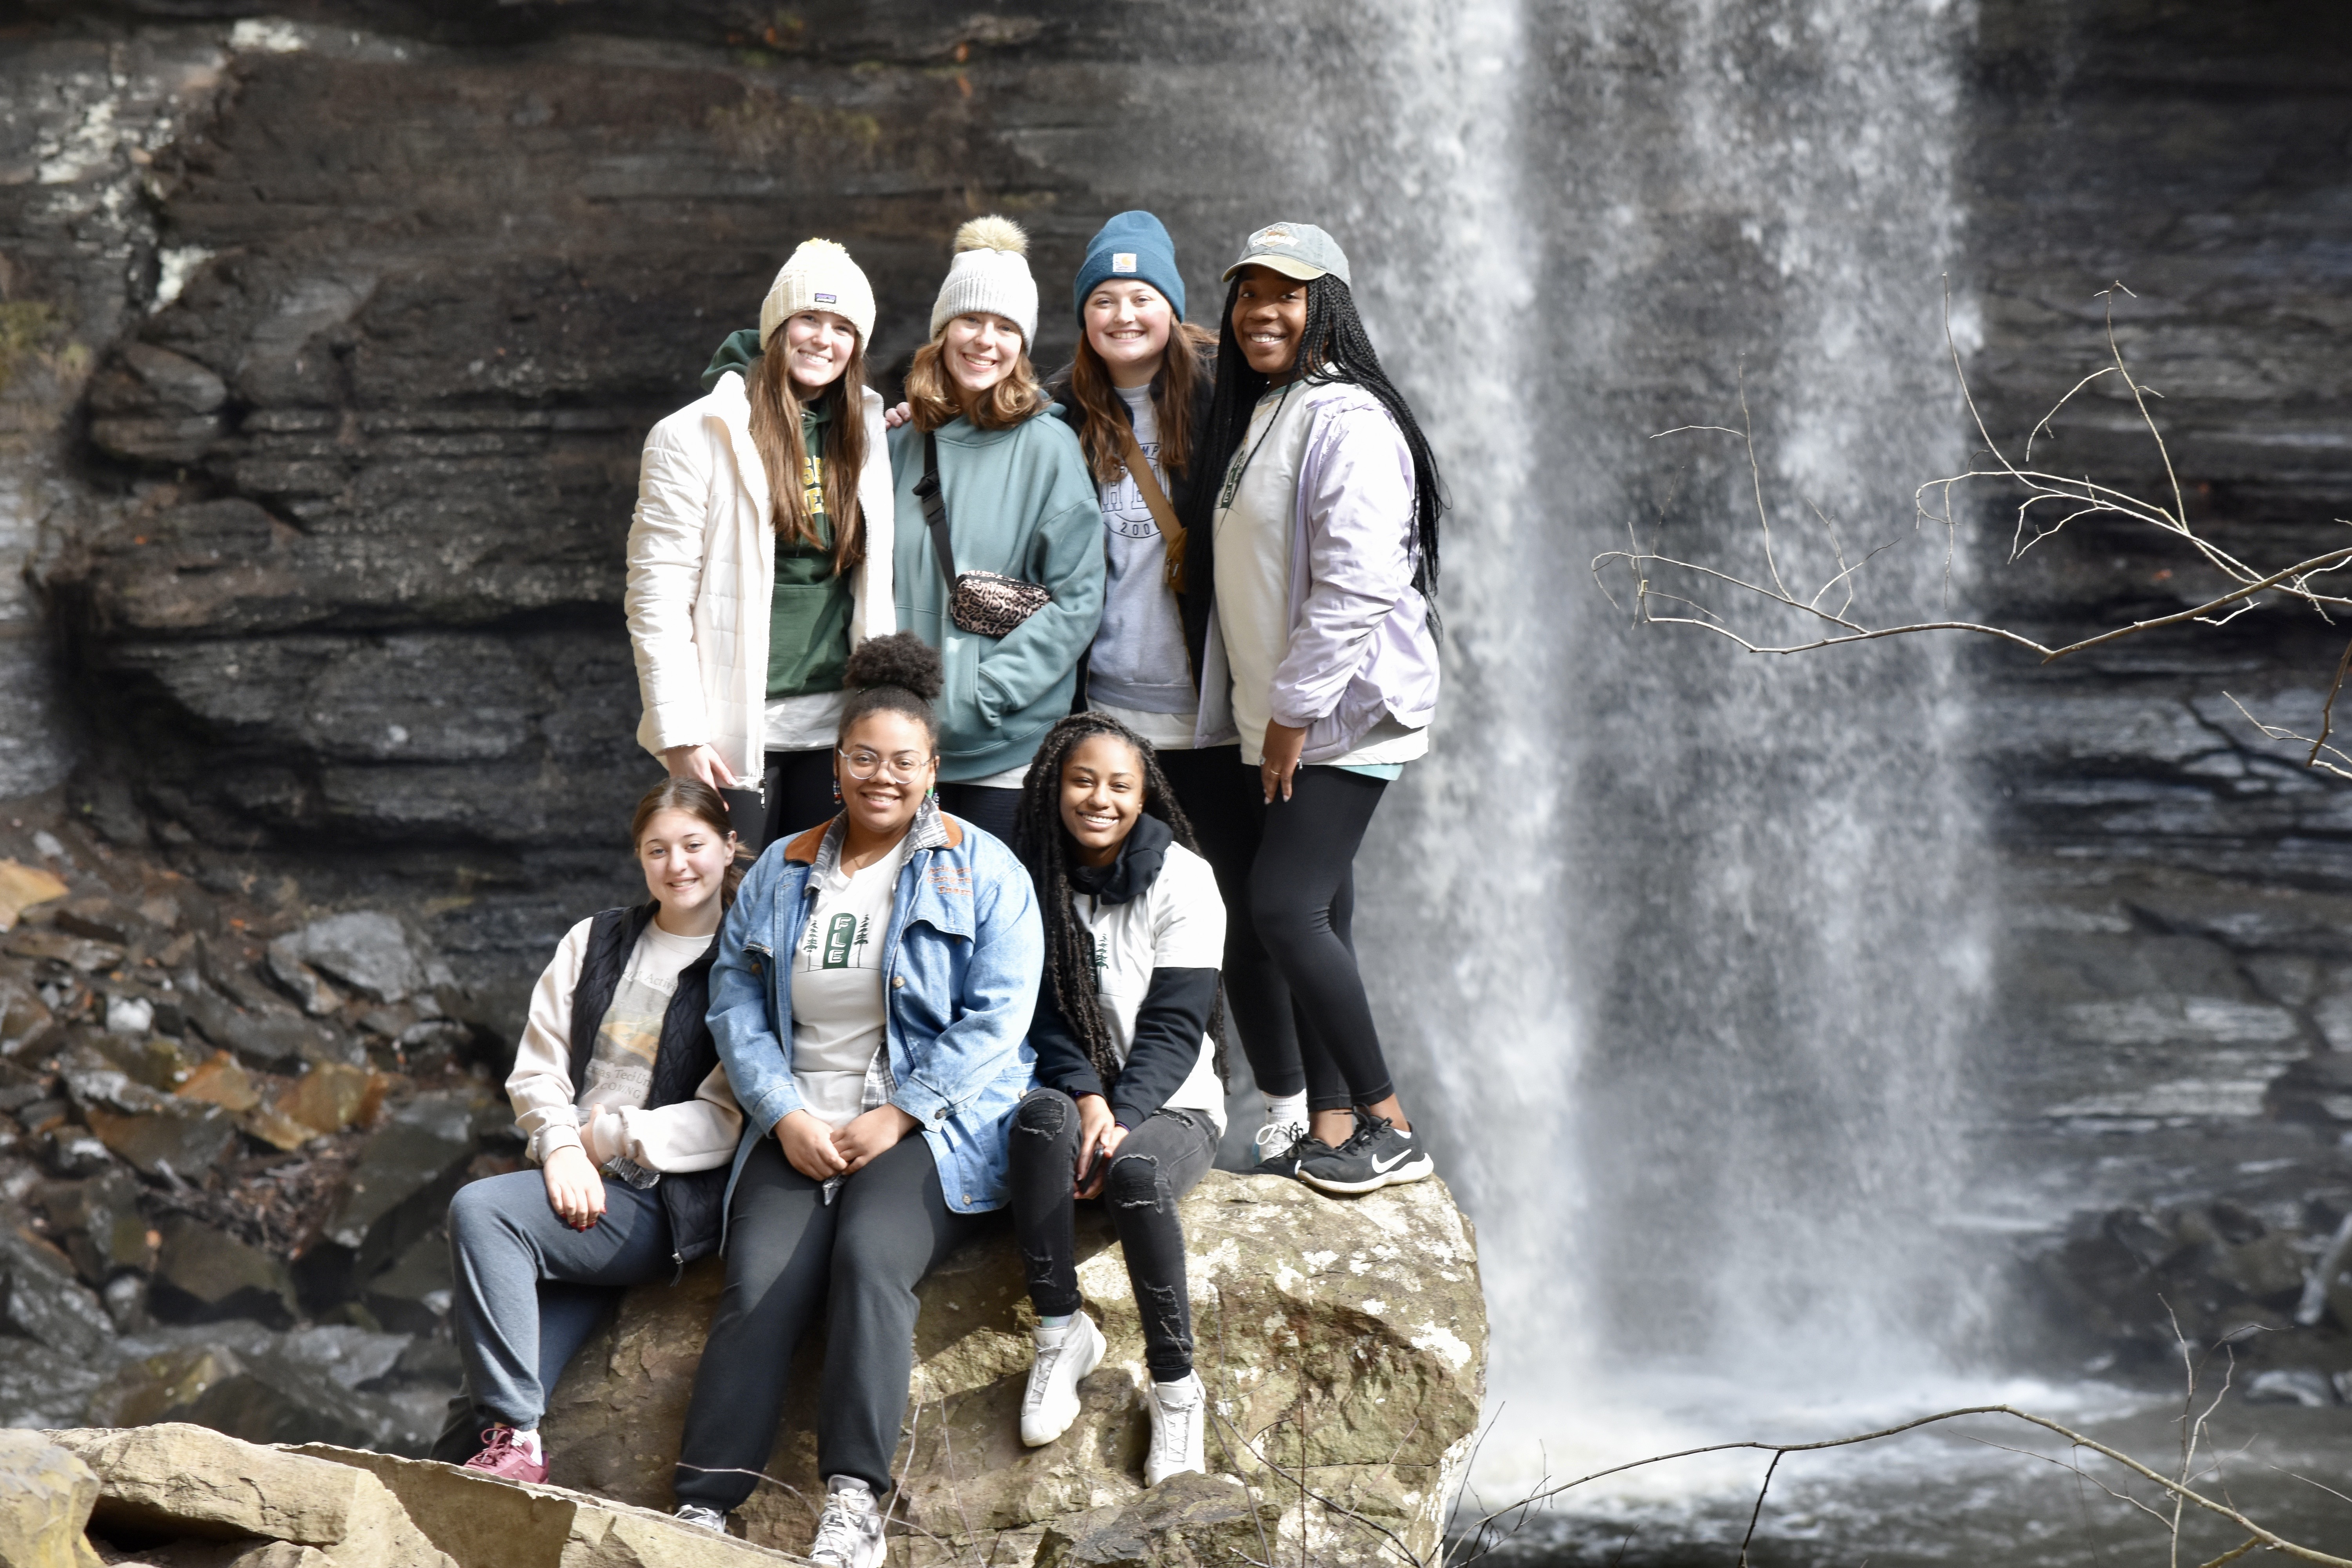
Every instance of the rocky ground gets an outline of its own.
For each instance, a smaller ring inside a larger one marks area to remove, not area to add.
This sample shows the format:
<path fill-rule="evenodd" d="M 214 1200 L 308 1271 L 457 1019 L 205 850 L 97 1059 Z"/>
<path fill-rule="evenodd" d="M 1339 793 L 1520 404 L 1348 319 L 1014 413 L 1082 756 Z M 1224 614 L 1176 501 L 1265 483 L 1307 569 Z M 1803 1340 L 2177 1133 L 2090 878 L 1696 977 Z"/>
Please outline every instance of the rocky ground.
<path fill-rule="evenodd" d="M 376 910 L 313 911 L 217 869 L 192 874 L 115 848 L 68 814 L 22 804 L 0 823 L 0 1425 L 120 1424 L 185 1417 L 261 1440 L 321 1439 L 415 1452 L 437 1426 L 457 1371 L 446 1327 L 448 1275 L 441 1218 L 448 1195 L 468 1177 L 516 1168 L 520 1149 L 490 1064 L 507 1050 L 503 1031 L 470 1011 L 472 999 L 401 921 Z"/>

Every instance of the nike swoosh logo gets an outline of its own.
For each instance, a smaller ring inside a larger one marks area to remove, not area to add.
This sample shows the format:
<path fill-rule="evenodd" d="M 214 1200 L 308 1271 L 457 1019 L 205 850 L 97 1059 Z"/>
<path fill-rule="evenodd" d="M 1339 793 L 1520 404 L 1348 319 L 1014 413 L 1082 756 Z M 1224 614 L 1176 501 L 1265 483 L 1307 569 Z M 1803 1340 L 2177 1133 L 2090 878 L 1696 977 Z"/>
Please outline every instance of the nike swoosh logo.
<path fill-rule="evenodd" d="M 1376 1173 L 1384 1173 L 1411 1156 L 1413 1151 L 1409 1149 L 1384 1162 L 1375 1158 L 1370 1162 Z"/>

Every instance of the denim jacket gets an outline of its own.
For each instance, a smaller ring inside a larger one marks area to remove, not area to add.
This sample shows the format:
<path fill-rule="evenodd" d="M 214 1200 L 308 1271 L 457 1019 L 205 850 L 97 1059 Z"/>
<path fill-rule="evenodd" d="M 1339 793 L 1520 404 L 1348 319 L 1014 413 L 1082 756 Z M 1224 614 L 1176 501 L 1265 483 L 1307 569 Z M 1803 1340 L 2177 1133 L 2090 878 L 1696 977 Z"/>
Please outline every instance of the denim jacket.
<path fill-rule="evenodd" d="M 934 1156 L 948 1206 L 962 1214 L 992 1210 L 1006 1204 L 1009 1120 L 1034 1080 L 1034 1054 L 1025 1039 L 1042 974 L 1045 938 L 1030 878 L 1003 843 L 927 805 L 911 828 L 912 850 L 899 875 L 883 952 L 889 1101 L 917 1120 Z M 821 855 L 838 855 L 838 819 L 767 849 L 744 879 L 724 923 L 710 973 L 709 1027 L 746 1120 L 729 1184 L 729 1197 L 754 1143 L 803 1102 L 792 1069 L 791 963 L 814 898 L 811 874 Z"/>

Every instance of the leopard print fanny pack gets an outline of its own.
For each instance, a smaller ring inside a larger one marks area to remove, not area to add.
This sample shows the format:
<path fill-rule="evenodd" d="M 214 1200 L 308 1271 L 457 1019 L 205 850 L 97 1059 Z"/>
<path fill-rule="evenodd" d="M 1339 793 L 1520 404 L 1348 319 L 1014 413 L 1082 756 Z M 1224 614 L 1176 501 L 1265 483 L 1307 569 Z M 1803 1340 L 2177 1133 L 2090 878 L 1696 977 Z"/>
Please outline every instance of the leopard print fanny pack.
<path fill-rule="evenodd" d="M 1031 616 L 1053 602 L 1049 589 L 1020 578 L 986 571 L 956 572 L 938 470 L 935 435 L 926 432 L 924 438 L 924 471 L 914 490 L 921 504 L 943 581 L 950 585 L 949 616 L 958 628 L 971 634 L 1001 638 L 1022 626 Z"/>

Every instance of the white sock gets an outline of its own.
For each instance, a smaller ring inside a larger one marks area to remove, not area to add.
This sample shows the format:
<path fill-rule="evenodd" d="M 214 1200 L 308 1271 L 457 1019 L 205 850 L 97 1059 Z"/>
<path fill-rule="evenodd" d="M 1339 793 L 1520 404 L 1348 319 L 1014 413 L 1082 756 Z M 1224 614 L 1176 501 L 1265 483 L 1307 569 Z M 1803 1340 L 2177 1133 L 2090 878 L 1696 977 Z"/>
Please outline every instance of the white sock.
<path fill-rule="evenodd" d="M 1266 1096 L 1265 1100 L 1267 1122 L 1272 1125 L 1307 1126 L 1308 1120 L 1307 1095 L 1303 1090 L 1293 1095 L 1282 1097 Z"/>
<path fill-rule="evenodd" d="M 541 1436 L 536 1428 L 513 1430 L 512 1438 L 515 1446 L 526 1451 L 534 1461 L 541 1461 L 543 1457 Z"/>
<path fill-rule="evenodd" d="M 1073 1321 L 1076 1313 L 1057 1315 L 1040 1315 L 1038 1319 L 1038 1326 L 1040 1330 L 1050 1331 L 1058 1331 L 1066 1329 Z"/>

